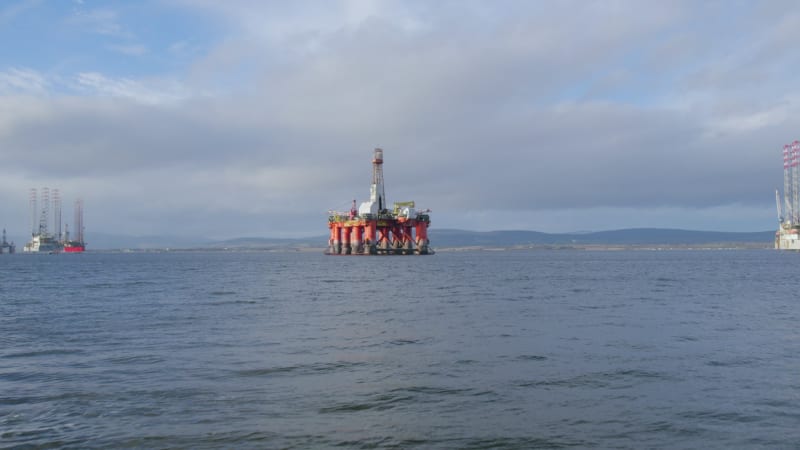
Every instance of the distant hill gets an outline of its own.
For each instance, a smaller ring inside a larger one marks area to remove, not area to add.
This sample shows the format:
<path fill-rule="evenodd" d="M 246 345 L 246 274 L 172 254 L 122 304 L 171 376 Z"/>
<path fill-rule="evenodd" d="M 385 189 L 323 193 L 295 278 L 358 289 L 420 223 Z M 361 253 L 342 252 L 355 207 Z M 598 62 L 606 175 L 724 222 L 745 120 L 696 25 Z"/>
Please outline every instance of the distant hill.
<path fill-rule="evenodd" d="M 316 247 L 320 248 L 327 246 L 328 236 L 318 236 L 316 237 L 291 239 L 289 238 L 265 238 L 251 237 L 239 238 L 216 242 L 210 244 L 206 246 L 207 248 L 220 249 L 247 249 L 245 248 L 257 249 L 303 248 Z"/>
<path fill-rule="evenodd" d="M 754 232 L 725 232 L 645 228 L 579 233 L 548 233 L 519 230 L 481 232 L 450 229 L 431 229 L 428 234 L 434 248 L 476 246 L 518 246 L 531 245 L 535 246 L 550 245 L 572 246 L 581 245 L 688 245 L 732 243 L 741 244 L 750 243 L 754 244 L 762 243 L 766 246 L 771 246 L 774 239 L 774 231 Z"/>
<path fill-rule="evenodd" d="M 323 236 L 298 239 L 290 239 L 251 237 L 246 237 L 220 241 L 200 237 L 163 235 L 139 236 L 116 235 L 100 233 L 87 233 L 88 250 L 115 250 L 126 249 L 137 250 L 168 249 L 210 249 L 214 250 L 235 249 L 277 249 L 286 248 L 323 247 L 327 245 L 327 237 Z"/>
<path fill-rule="evenodd" d="M 726 232 L 647 228 L 627 229 L 593 232 L 554 233 L 520 230 L 512 230 L 481 232 L 465 230 L 431 228 L 429 234 L 432 246 L 436 249 L 460 247 L 508 247 L 531 246 L 563 247 L 600 246 L 688 246 L 730 244 L 736 246 L 771 247 L 774 239 L 774 231 L 752 232 Z M 147 236 L 127 236 L 92 232 L 87 234 L 88 250 L 114 250 L 125 249 L 140 250 L 163 249 L 200 249 L 221 250 L 230 249 L 271 250 L 288 250 L 321 249 L 327 246 L 328 237 L 324 235 L 293 239 L 254 237 L 245 237 L 220 241 L 200 237 L 159 235 Z M 15 242 L 20 252 L 26 240 L 15 236 Z"/>
<path fill-rule="evenodd" d="M 86 232 L 87 250 L 129 249 L 136 250 L 177 248 L 178 249 L 203 247 L 214 242 L 213 240 L 197 237 L 162 235 L 134 236 L 109 234 L 96 232 Z"/>

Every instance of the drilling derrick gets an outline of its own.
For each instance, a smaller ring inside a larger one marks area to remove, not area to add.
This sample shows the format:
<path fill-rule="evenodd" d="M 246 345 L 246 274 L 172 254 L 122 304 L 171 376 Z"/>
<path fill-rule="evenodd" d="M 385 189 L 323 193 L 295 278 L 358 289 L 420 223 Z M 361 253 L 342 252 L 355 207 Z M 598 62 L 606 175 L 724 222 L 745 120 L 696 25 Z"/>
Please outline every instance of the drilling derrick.
<path fill-rule="evenodd" d="M 784 214 L 785 220 L 791 223 L 793 219 L 792 204 L 790 200 L 791 196 L 791 162 L 789 154 L 789 146 L 785 144 L 783 148 L 784 174 L 784 209 L 785 209 Z"/>
<path fill-rule="evenodd" d="M 50 201 L 50 191 L 48 187 L 43 187 L 41 193 L 41 201 L 42 207 L 40 212 L 39 227 L 39 233 L 42 237 L 48 235 L 48 224 Z"/>
<path fill-rule="evenodd" d="M 328 220 L 330 232 L 329 247 L 325 254 L 338 255 L 408 255 L 412 254 L 425 255 L 434 253 L 430 247 L 427 232 L 430 223 L 429 210 L 418 211 L 414 209 L 414 201 L 395 203 L 393 209 L 389 209 L 385 193 L 383 171 L 383 149 L 375 148 L 372 162 L 373 170 L 369 201 L 363 202 L 357 209 L 355 199 L 349 213 L 330 211 Z"/>
<path fill-rule="evenodd" d="M 74 229 L 76 233 L 76 241 L 83 243 L 84 241 L 84 236 L 83 213 L 83 199 L 79 199 L 75 201 L 74 210 Z"/>
<path fill-rule="evenodd" d="M 375 149 L 373 161 L 373 173 L 370 200 L 373 202 L 377 202 L 378 207 L 378 211 L 384 211 L 386 208 L 386 203 L 383 172 L 383 153 L 382 149 Z"/>
<path fill-rule="evenodd" d="M 31 188 L 29 192 L 29 198 L 31 218 L 30 227 L 31 225 L 31 236 L 38 234 L 38 215 L 39 215 L 37 202 L 38 194 L 36 188 Z"/>
<path fill-rule="evenodd" d="M 73 232 L 74 236 L 71 237 L 67 231 L 64 243 L 64 252 L 69 253 L 80 253 L 85 251 L 86 244 L 84 238 L 83 207 L 83 199 L 77 199 L 74 203 L 74 213 Z"/>
<path fill-rule="evenodd" d="M 53 189 L 52 194 L 53 211 L 54 227 L 54 233 L 55 237 L 59 242 L 62 241 L 62 205 L 61 200 L 60 193 L 58 189 Z"/>
<path fill-rule="evenodd" d="M 792 174 L 792 225 L 800 225 L 800 178 L 800 143 L 796 140 L 791 144 Z"/>

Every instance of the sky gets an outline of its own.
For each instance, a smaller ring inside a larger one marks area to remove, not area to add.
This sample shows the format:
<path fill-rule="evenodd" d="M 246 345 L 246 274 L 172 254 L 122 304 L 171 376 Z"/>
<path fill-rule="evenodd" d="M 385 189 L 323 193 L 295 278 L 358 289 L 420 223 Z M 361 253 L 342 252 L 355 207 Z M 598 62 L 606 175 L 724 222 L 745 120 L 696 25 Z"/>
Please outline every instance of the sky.
<path fill-rule="evenodd" d="M 11 0 L 0 3 L 0 225 L 19 237 L 30 233 L 29 189 L 46 187 L 60 189 L 66 223 L 72 222 L 72 201 L 84 199 L 86 231 L 130 235 L 180 235 L 222 239 L 237 237 L 296 237 L 326 235 L 328 210 L 347 210 L 353 199 L 368 200 L 373 148 L 384 148 L 386 193 L 388 202 L 414 200 L 419 208 L 431 208 L 432 228 L 564 232 L 646 227 L 759 232 L 777 227 L 774 190 L 783 186 L 782 147 L 800 136 L 800 68 L 796 24 L 800 22 L 800 3 L 795 1 L 501 0 L 374 1 L 162 0 L 121 1 Z"/>

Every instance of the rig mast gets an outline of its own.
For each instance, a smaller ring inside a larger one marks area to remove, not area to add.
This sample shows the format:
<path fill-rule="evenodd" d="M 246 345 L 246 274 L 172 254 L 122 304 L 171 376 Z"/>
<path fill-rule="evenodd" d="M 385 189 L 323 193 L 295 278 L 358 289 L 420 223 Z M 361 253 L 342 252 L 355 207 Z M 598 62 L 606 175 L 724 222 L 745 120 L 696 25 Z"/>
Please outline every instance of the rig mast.
<path fill-rule="evenodd" d="M 31 235 L 36 235 L 38 232 L 38 206 L 37 202 L 38 196 L 37 189 L 31 188 L 29 192 L 29 201 L 31 217 L 30 227 Z"/>
<path fill-rule="evenodd" d="M 370 201 L 377 202 L 379 212 L 386 210 L 386 202 L 383 172 L 383 150 L 379 148 L 374 150 L 373 165 L 373 172 Z"/>
<path fill-rule="evenodd" d="M 358 214 L 369 215 L 375 215 L 383 213 L 387 210 L 386 196 L 385 194 L 383 170 L 383 150 L 379 148 L 375 148 L 372 162 L 373 166 L 372 179 L 370 190 L 370 197 L 369 201 L 362 203 L 358 209 Z"/>
<path fill-rule="evenodd" d="M 796 139 L 791 145 L 790 152 L 791 150 L 792 170 L 792 225 L 800 225 L 800 147 L 800 143 Z"/>
<path fill-rule="evenodd" d="M 52 193 L 54 228 L 55 237 L 58 241 L 62 241 L 62 200 L 58 189 L 53 189 Z"/>
<path fill-rule="evenodd" d="M 74 204 L 74 217 L 73 230 L 75 234 L 74 240 L 80 243 L 84 243 L 84 236 L 83 213 L 83 199 L 77 199 Z"/>
<path fill-rule="evenodd" d="M 792 221 L 793 219 L 793 214 L 791 198 L 791 166 L 792 162 L 789 153 L 789 145 L 784 145 L 783 149 L 784 185 L 783 191 L 785 207 L 785 220 Z"/>
<path fill-rule="evenodd" d="M 48 235 L 48 225 L 50 202 L 50 191 L 48 187 L 43 187 L 41 193 L 41 200 L 42 206 L 40 214 L 39 223 L 39 235 L 44 236 Z"/>

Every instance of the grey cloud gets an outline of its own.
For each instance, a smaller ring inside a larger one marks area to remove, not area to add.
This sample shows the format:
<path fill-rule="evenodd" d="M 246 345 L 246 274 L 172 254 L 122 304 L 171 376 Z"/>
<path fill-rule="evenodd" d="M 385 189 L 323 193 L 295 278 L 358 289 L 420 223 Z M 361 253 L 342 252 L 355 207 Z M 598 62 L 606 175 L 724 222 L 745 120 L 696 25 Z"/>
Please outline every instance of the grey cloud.
<path fill-rule="evenodd" d="M 324 212 L 368 195 L 371 148 L 381 145 L 386 151 L 386 178 L 389 201 L 413 199 L 448 218 L 470 211 L 519 211 L 524 213 L 582 209 L 687 211 L 741 205 L 751 211 L 772 200 L 770 191 L 781 181 L 780 146 L 798 131 L 798 102 L 791 89 L 793 76 L 771 69 L 752 75 L 728 72 L 769 54 L 780 58 L 773 67 L 784 67 L 793 61 L 779 36 L 744 27 L 754 43 L 739 53 L 721 53 L 708 40 L 715 36 L 694 28 L 690 3 L 588 2 L 561 3 L 503 2 L 506 9 L 475 1 L 453 9 L 411 2 L 397 21 L 383 10 L 355 14 L 356 21 L 327 10 L 314 20 L 335 20 L 323 29 L 293 34 L 290 27 L 265 40 L 235 34 L 189 68 L 190 76 L 169 101 L 142 102 L 149 93 L 164 94 L 145 80 L 114 79 L 101 74 L 87 88 L 107 95 L 2 97 L 0 143 L 4 149 L 4 168 L 37 180 L 71 180 L 71 188 L 89 190 L 96 210 L 119 212 L 101 221 L 107 226 L 185 223 L 199 234 L 222 230 L 234 233 L 324 228 Z M 477 15 L 489 7 L 489 16 Z"/>

